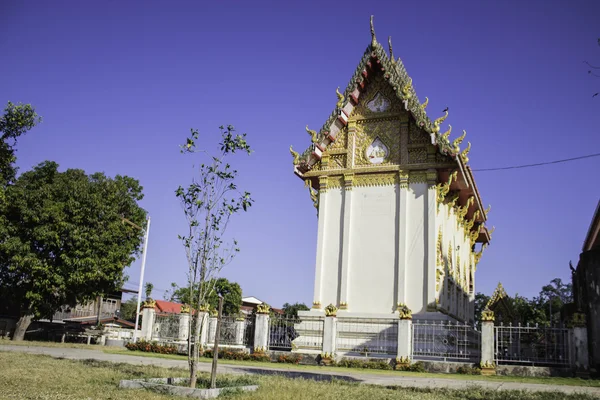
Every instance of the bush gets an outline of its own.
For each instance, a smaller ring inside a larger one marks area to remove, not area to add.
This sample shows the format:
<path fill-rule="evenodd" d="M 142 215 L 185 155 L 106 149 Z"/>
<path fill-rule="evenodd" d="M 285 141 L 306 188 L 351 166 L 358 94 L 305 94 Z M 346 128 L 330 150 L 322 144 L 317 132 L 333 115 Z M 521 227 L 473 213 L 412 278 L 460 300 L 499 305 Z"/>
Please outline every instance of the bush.
<path fill-rule="evenodd" d="M 481 375 L 481 369 L 477 367 L 472 367 L 462 366 L 458 368 L 457 367 L 456 373 L 460 374 L 473 375 Z"/>
<path fill-rule="evenodd" d="M 233 360 L 244 361 L 252 361 L 271 362 L 269 356 L 263 353 L 257 353 L 249 354 L 243 351 L 226 349 L 220 349 L 218 355 L 219 359 Z M 213 354 L 214 354 L 212 349 L 208 349 L 204 351 L 203 356 L 207 358 L 213 358 Z"/>
<path fill-rule="evenodd" d="M 143 340 L 139 340 L 141 341 L 128 343 L 124 346 L 129 350 L 136 351 L 150 352 L 162 354 L 177 354 L 177 347 L 172 345 L 161 345 L 156 342 L 150 342 Z"/>
<path fill-rule="evenodd" d="M 401 366 L 396 369 L 400 371 L 419 372 L 426 372 L 423 362 L 419 361 L 410 365 Z"/>
<path fill-rule="evenodd" d="M 302 359 L 302 356 L 297 354 L 294 354 L 290 355 L 281 355 L 277 358 L 279 363 L 284 363 L 299 364 Z"/>
<path fill-rule="evenodd" d="M 345 358 L 333 365 L 338 367 L 353 368 L 372 369 L 389 370 L 393 369 L 389 362 L 375 359 L 365 361 L 357 359 L 345 359 Z"/>

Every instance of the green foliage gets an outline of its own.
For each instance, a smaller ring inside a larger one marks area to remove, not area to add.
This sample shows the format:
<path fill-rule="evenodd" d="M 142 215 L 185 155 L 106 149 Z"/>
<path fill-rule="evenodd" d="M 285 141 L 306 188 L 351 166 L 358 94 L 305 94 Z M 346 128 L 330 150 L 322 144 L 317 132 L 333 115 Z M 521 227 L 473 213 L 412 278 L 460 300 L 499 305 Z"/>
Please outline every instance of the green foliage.
<path fill-rule="evenodd" d="M 154 286 L 152 283 L 148 282 L 145 285 L 145 293 L 146 299 L 151 299 L 151 294 L 153 290 Z"/>
<path fill-rule="evenodd" d="M 271 362 L 270 358 L 267 354 L 263 353 L 253 353 L 251 354 L 243 351 L 239 351 L 228 349 L 219 349 L 218 358 L 219 359 L 246 361 Z M 212 359 L 214 354 L 212 349 L 206 349 L 203 354 L 204 357 Z"/>
<path fill-rule="evenodd" d="M 137 309 L 137 298 L 133 297 L 126 301 L 121 303 L 120 312 L 120 318 L 128 321 L 135 322 L 135 316 Z"/>
<path fill-rule="evenodd" d="M 488 296 L 482 293 L 478 293 L 475 295 L 474 304 L 474 314 L 475 312 L 474 319 L 478 325 L 481 321 L 481 314 L 489 300 L 490 300 L 490 296 Z"/>
<path fill-rule="evenodd" d="M 12 182 L 15 178 L 17 170 L 13 165 L 16 160 L 14 146 L 16 145 L 17 139 L 31 129 L 41 121 L 41 117 L 38 116 L 32 106 L 28 104 L 18 104 L 16 105 L 9 101 L 2 116 L 0 116 L 0 184 L 2 187 Z"/>
<path fill-rule="evenodd" d="M 282 363 L 299 364 L 301 361 L 303 357 L 299 354 L 292 354 L 286 355 L 282 354 L 277 358 L 277 362 Z"/>
<path fill-rule="evenodd" d="M 390 370 L 394 369 L 388 361 L 384 361 L 376 359 L 365 360 L 355 359 L 351 359 L 344 358 L 332 365 L 339 367 L 350 368 L 367 369 Z"/>
<path fill-rule="evenodd" d="M 477 367 L 473 367 L 461 366 L 462 367 L 458 367 L 456 373 L 460 374 L 471 375 L 481 375 L 481 369 Z"/>
<path fill-rule="evenodd" d="M 44 162 L 22 175 L 6 189 L 6 202 L 3 212 L 5 230 L 0 231 L 0 291 L 11 302 L 19 307 L 22 315 L 33 315 L 38 318 L 49 317 L 63 306 L 74 306 L 119 289 L 123 282 L 123 268 L 131 263 L 141 247 L 142 233 L 122 223 L 122 215 L 135 222 L 143 223 L 146 213 L 137 203 L 143 197 L 142 188 L 137 180 L 124 176 L 108 177 L 101 173 L 86 175 L 83 170 L 71 169 L 59 173 L 56 162 Z"/>
<path fill-rule="evenodd" d="M 405 365 L 397 367 L 397 370 L 401 371 L 416 372 L 422 373 L 426 372 L 423 362 L 420 361 L 409 365 Z"/>
<path fill-rule="evenodd" d="M 297 303 L 299 302 L 292 304 L 287 303 L 283 304 L 282 310 L 285 316 L 291 318 L 297 318 L 298 316 L 298 311 L 308 311 L 310 310 L 308 306 L 307 306 L 303 303 Z"/>
<path fill-rule="evenodd" d="M 177 354 L 177 347 L 172 345 L 162 345 L 155 342 L 149 342 L 142 339 L 137 342 L 131 342 L 126 344 L 125 346 L 128 350 L 137 351 L 149 352 L 163 354 Z"/>
<path fill-rule="evenodd" d="M 218 278 L 202 283 L 206 294 L 204 303 L 207 303 L 211 309 L 218 309 L 218 299 L 219 293 L 223 298 L 223 315 L 237 315 L 240 311 L 242 295 L 242 290 L 239 284 L 235 282 L 231 282 L 225 278 Z M 174 282 L 172 285 L 173 291 L 170 298 L 171 301 L 187 304 L 191 304 L 194 308 L 198 308 L 197 300 L 199 297 L 198 289 L 199 285 L 195 283 L 191 299 L 189 288 L 185 287 L 178 287 Z"/>

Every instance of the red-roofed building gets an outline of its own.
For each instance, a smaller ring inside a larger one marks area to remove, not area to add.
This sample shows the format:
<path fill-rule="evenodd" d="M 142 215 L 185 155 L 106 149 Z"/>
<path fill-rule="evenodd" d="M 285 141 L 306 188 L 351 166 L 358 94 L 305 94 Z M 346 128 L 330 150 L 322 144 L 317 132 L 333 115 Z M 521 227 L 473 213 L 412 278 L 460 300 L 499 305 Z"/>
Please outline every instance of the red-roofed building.
<path fill-rule="evenodd" d="M 164 300 L 155 300 L 156 305 L 155 306 L 155 310 L 157 314 L 167 313 L 174 314 L 180 314 L 181 310 L 182 304 L 173 302 L 171 302 Z"/>

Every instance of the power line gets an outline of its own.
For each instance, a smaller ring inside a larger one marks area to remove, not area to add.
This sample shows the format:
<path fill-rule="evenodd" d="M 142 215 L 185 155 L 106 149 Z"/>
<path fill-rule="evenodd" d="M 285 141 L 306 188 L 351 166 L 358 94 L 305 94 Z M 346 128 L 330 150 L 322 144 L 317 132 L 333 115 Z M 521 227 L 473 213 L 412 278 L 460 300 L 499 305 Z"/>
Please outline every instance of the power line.
<path fill-rule="evenodd" d="M 568 162 L 572 161 L 600 156 L 600 153 L 592 154 L 581 156 L 565 159 L 551 161 L 538 163 L 503 167 L 493 168 L 473 169 L 474 172 L 493 171 L 513 169 L 517 169 L 533 167 Z"/>

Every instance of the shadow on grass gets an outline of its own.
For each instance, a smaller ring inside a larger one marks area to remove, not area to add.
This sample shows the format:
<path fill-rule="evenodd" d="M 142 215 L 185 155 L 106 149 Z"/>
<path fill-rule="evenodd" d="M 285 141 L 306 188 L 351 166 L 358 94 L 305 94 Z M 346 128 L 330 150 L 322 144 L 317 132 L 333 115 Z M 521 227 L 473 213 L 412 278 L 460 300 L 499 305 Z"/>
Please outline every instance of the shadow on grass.
<path fill-rule="evenodd" d="M 294 371 L 278 370 L 257 368 L 253 367 L 254 368 L 236 368 L 239 370 L 249 374 L 277 376 L 292 379 L 304 379 L 317 381 L 334 382 L 356 383 L 357 384 L 362 382 L 362 380 L 349 376 L 344 375 L 324 374 L 318 372 L 302 371 Z"/>

